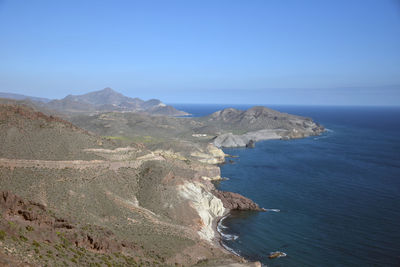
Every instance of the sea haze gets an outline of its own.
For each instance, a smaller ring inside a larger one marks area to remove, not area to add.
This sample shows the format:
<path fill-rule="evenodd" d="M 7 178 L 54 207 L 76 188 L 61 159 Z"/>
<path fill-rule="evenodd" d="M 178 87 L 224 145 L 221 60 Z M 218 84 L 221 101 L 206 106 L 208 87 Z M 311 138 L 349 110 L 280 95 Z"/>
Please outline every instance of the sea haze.
<path fill-rule="evenodd" d="M 242 256 L 272 266 L 400 266 L 400 108 L 358 107 L 315 107 L 293 106 L 271 106 L 280 111 L 310 117 L 322 124 L 329 130 L 321 136 L 287 141 L 278 140 L 258 142 L 254 149 L 224 149 L 225 153 L 237 156 L 232 163 L 221 166 L 222 176 L 231 178 L 218 184 L 219 189 L 241 193 L 257 202 L 261 207 L 281 210 L 262 213 L 252 212 L 242 212 L 234 213 L 223 221 L 223 232 L 229 237 L 222 242 Z M 205 115 L 229 105 L 174 105 L 195 115 Z M 270 260 L 268 256 L 271 251 L 281 251 L 287 253 L 287 257 Z M 243 109 L 249 106 L 235 106 Z M 232 236 L 239 236 L 235 240 Z"/>

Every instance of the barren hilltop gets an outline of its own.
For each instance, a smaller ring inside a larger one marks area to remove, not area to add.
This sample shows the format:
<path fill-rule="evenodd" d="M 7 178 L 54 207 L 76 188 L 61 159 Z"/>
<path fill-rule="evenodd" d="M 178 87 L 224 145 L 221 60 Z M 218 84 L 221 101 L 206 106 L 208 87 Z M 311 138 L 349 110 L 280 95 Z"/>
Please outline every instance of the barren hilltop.
<path fill-rule="evenodd" d="M 253 145 L 256 141 L 274 138 L 284 139 L 305 137 L 322 133 L 323 127 L 308 118 L 285 114 L 262 107 L 257 107 L 244 111 L 228 109 L 200 118 L 177 118 L 169 116 L 153 116 L 143 112 L 128 112 L 124 108 L 138 104 L 144 111 L 157 107 L 166 108 L 157 101 L 135 102 L 109 89 L 80 96 L 69 96 L 64 99 L 65 105 L 57 102 L 45 107 L 48 111 L 53 104 L 65 119 L 38 111 L 43 105 L 26 106 L 26 102 L 1 100 L 0 109 L 0 258 L 3 265 L 16 266 L 28 263 L 33 265 L 165 266 L 248 266 L 259 266 L 258 263 L 250 263 L 224 250 L 220 245 L 216 226 L 217 220 L 233 209 L 263 211 L 261 207 L 247 198 L 236 193 L 217 191 L 212 181 L 221 179 L 218 164 L 224 163 L 226 155 L 219 147 Z M 71 103 L 90 103 L 90 110 L 71 112 Z M 104 104 L 116 107 L 112 112 L 108 109 L 103 110 Z"/>

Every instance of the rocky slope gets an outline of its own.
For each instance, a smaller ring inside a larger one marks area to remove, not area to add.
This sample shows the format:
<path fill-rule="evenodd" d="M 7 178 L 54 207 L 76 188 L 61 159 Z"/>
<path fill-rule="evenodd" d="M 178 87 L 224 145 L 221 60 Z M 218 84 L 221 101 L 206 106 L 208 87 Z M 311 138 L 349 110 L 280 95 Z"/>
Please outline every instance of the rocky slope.
<path fill-rule="evenodd" d="M 245 111 L 226 109 L 202 118 L 176 118 L 133 112 L 107 112 L 93 115 L 81 114 L 70 117 L 72 123 L 54 116 L 50 116 L 26 106 L 13 103 L 0 105 L 0 187 L 3 193 L 2 220 L 0 230 L 4 232 L 0 245 L 0 254 L 10 258 L 9 262 L 32 262 L 44 265 L 77 264 L 84 265 L 116 262 L 121 265 L 171 266 L 176 265 L 218 266 L 232 264 L 246 265 L 243 260 L 224 251 L 218 244 L 218 235 L 215 228 L 217 220 L 232 210 L 264 210 L 247 198 L 236 193 L 217 191 L 212 181 L 221 179 L 218 164 L 224 163 L 226 154 L 216 146 L 251 146 L 258 140 L 299 138 L 319 134 L 324 128 L 307 118 L 282 113 L 263 107 L 256 107 Z M 72 96 L 67 99 L 72 104 L 85 100 L 97 110 L 105 95 L 109 95 L 107 91 L 76 99 Z M 111 94 L 107 101 L 111 106 L 125 100 L 121 95 Z M 148 106 L 161 105 L 155 99 Z M 71 245 L 60 248 L 66 242 Z M 136 105 L 134 100 L 128 105 Z M 66 228 L 58 228 L 59 223 Z M 30 231 L 31 227 L 40 231 Z"/>
<path fill-rule="evenodd" d="M 231 108 L 218 111 L 202 119 L 207 122 L 209 128 L 213 127 L 216 128 L 224 129 L 225 133 L 218 134 L 213 141 L 214 145 L 218 147 L 241 147 L 248 146 L 249 142 L 253 147 L 253 143 L 261 140 L 278 139 L 285 139 L 302 138 L 315 135 L 318 135 L 324 131 L 324 127 L 312 121 L 312 119 L 280 112 L 264 107 L 259 106 L 243 111 Z"/>
<path fill-rule="evenodd" d="M 209 181 L 221 177 L 218 166 L 208 164 L 224 161 L 224 153 L 212 145 L 200 146 L 190 159 L 172 150 L 166 150 L 161 146 L 152 150 L 142 144 L 132 143 L 128 146 L 120 147 L 118 141 L 100 137 L 83 130 L 64 120 L 46 115 L 26 107 L 3 104 L 0 108 L 1 145 L 0 166 L 0 209 L 1 213 L 0 232 L 0 253 L 6 257 L 9 264 L 29 262 L 38 265 L 88 265 L 93 264 L 131 266 L 188 266 L 192 265 L 213 266 L 236 263 L 247 264 L 241 259 L 219 248 L 215 228 L 216 220 L 228 211 L 225 204 L 213 193 L 216 187 Z"/>
<path fill-rule="evenodd" d="M 108 148 L 115 147 L 115 144 L 110 140 L 93 135 L 60 118 L 46 115 L 44 113 L 35 111 L 29 107 L 17 105 L 8 105 L 0 104 L 0 157 L 28 159 L 50 159 L 54 160 L 69 159 L 100 159 L 97 156 L 84 153 L 82 149 L 99 146 Z"/>
<path fill-rule="evenodd" d="M 101 227 L 96 227 L 88 225 L 81 225 L 73 220 L 57 217 L 42 204 L 26 200 L 10 192 L 4 191 L 0 193 L 0 209 L 2 216 L 0 223 L 0 237 L 5 253 L 12 256 L 21 262 L 25 262 L 35 265 L 41 264 L 41 258 L 45 257 L 49 261 L 53 263 L 62 262 L 73 264 L 88 265 L 89 263 L 98 264 L 114 264 L 122 265 L 128 263 L 135 264 L 145 260 L 151 262 L 155 259 L 146 258 L 143 250 L 132 242 L 126 241 L 118 241 L 116 237 L 112 232 Z M 135 256 L 124 255 L 131 251 L 135 251 Z M 16 240 L 16 242 L 7 242 L 9 238 Z M 113 255 L 108 257 L 102 257 L 102 255 Z M 124 254 L 120 253 L 124 250 Z M 23 252 L 31 251 L 27 253 Z"/>
<path fill-rule="evenodd" d="M 160 116 L 150 116 L 145 114 L 129 113 L 107 113 L 92 115 L 83 115 L 70 118 L 72 122 L 82 127 L 101 135 L 130 140 L 140 140 L 144 142 L 161 144 L 162 143 L 171 143 L 181 147 L 175 151 L 183 151 L 182 139 L 186 144 L 190 141 L 192 147 L 204 145 L 211 142 L 217 147 L 244 147 L 249 145 L 253 146 L 255 142 L 262 140 L 303 138 L 309 136 L 318 135 L 324 131 L 324 127 L 313 121 L 309 118 L 287 114 L 272 110 L 265 107 L 254 107 L 250 109 L 243 111 L 231 108 L 216 112 L 206 117 L 194 118 L 175 118 Z M 147 140 L 142 138 L 147 136 Z"/>

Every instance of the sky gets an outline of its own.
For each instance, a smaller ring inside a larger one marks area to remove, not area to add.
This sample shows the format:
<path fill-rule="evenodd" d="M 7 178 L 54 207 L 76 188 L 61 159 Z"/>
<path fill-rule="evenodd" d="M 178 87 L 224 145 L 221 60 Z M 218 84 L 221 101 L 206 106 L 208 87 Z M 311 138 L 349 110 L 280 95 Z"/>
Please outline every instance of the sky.
<path fill-rule="evenodd" d="M 81 94 L 109 87 L 126 95 L 145 99 L 158 98 L 168 103 L 290 104 L 303 105 L 400 105 L 400 0 L 183 0 L 103 1 L 57 0 L 0 0 L 0 91 L 51 98 L 61 98 L 69 94 Z"/>

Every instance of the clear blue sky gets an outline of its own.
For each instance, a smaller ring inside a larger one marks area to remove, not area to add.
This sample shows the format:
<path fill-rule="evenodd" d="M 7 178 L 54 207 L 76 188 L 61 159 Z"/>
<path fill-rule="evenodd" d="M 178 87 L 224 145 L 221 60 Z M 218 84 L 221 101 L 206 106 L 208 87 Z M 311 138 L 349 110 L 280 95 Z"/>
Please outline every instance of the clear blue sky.
<path fill-rule="evenodd" d="M 61 98 L 68 94 L 79 94 L 101 89 L 108 86 L 127 95 L 146 99 L 159 98 L 165 102 L 208 103 L 285 104 L 323 104 L 400 105 L 400 0 L 392 0 L 223 0 L 97 1 L 82 1 L 0 0 L 0 91 L 54 98 Z"/>

